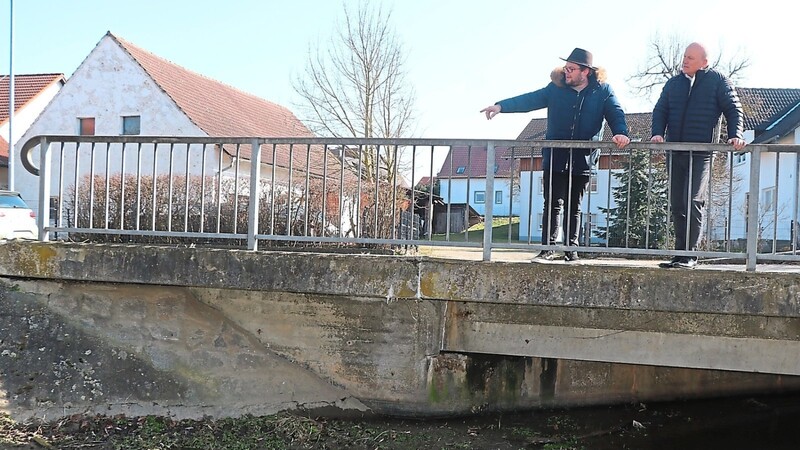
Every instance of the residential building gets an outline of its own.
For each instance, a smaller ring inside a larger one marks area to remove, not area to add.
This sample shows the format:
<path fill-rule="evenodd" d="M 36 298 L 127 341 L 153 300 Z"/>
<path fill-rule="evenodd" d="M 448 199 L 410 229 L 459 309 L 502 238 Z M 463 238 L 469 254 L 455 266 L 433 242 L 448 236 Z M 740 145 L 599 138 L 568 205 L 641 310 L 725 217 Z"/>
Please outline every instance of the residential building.
<path fill-rule="evenodd" d="M 30 138 L 37 135 L 124 135 L 210 137 L 313 137 L 312 132 L 287 108 L 188 70 L 137 46 L 109 32 L 97 44 L 58 93 L 20 139 L 17 150 Z M 250 169 L 250 147 L 243 145 L 239 148 L 214 146 L 213 151 L 203 152 L 203 158 L 192 158 L 189 171 L 193 174 L 203 173 L 221 177 L 248 176 Z M 279 145 L 273 159 L 273 149 L 262 146 L 262 179 L 270 179 L 274 164 L 276 183 L 287 179 L 289 171 L 308 166 L 310 172 L 321 174 L 324 148 L 312 148 L 310 152 L 291 150 Z M 161 174 L 168 170 L 171 157 L 176 168 L 187 164 L 189 149 L 173 149 L 166 145 L 141 159 L 142 173 L 151 173 L 155 165 Z M 60 148 L 72 162 L 64 167 L 64 180 L 75 180 L 75 165 L 84 175 L 90 171 L 89 146 Z M 38 178 L 17 165 L 18 188 L 34 208 L 38 207 Z M 113 169 L 124 160 L 125 167 L 136 167 L 137 152 L 131 151 L 117 156 L 109 156 L 109 165 Z M 52 203 L 57 200 L 59 186 L 54 181 L 50 194 Z M 97 162 L 92 169 L 97 173 L 105 172 L 105 160 Z M 59 171 L 58 154 L 52 157 L 54 174 Z M 332 156 L 329 163 L 333 172 L 338 165 Z"/>
<path fill-rule="evenodd" d="M 62 87 L 66 81 L 63 74 L 53 73 L 49 74 L 20 74 L 14 76 L 14 100 L 15 104 L 13 122 L 14 129 L 10 131 L 10 75 L 0 75 L 0 189 L 7 189 L 9 185 L 8 172 L 9 149 L 15 146 L 23 135 L 46 106 Z M 9 131 L 14 142 L 9 146 Z M 26 196 L 22 197 L 27 201 L 34 200 Z"/>

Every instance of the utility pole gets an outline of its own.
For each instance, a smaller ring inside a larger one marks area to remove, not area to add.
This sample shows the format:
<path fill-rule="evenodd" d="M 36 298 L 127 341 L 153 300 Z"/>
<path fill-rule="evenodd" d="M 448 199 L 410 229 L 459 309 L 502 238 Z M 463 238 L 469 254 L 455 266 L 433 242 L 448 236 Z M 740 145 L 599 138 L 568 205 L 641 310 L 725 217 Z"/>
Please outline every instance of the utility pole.
<path fill-rule="evenodd" d="M 9 136 L 8 143 L 9 147 L 8 156 L 8 190 L 15 190 L 14 175 L 15 174 L 14 165 L 15 159 L 14 154 L 15 152 L 13 130 L 13 121 L 15 109 L 15 94 L 14 71 L 13 64 L 14 22 L 13 5 L 15 0 L 10 0 L 10 14 L 9 18 L 10 24 L 9 28 L 10 32 L 9 45 Z"/>

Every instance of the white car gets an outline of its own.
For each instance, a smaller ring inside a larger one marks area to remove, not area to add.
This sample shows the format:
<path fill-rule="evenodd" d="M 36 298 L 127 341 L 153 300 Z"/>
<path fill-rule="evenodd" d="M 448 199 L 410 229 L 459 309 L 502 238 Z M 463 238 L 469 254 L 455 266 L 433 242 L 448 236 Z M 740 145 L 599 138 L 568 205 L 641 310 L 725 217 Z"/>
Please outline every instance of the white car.
<path fill-rule="evenodd" d="M 21 197 L 19 193 L 11 191 L 0 191 L 0 239 L 13 239 L 17 238 L 32 239 L 38 239 L 38 228 L 35 214 Z"/>

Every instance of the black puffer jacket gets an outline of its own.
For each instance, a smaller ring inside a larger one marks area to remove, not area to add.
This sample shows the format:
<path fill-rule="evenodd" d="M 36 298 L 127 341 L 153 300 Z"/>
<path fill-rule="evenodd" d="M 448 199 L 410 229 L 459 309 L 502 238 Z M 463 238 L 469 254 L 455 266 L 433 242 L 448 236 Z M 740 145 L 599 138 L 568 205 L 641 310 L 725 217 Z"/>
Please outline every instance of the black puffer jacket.
<path fill-rule="evenodd" d="M 654 108 L 652 120 L 652 136 L 661 135 L 669 142 L 715 142 L 714 129 L 722 113 L 727 120 L 727 138 L 743 138 L 743 114 L 740 101 L 732 83 L 727 77 L 712 69 L 704 69 L 696 73 L 694 85 L 690 87 L 690 80 L 682 73 L 667 81 Z"/>

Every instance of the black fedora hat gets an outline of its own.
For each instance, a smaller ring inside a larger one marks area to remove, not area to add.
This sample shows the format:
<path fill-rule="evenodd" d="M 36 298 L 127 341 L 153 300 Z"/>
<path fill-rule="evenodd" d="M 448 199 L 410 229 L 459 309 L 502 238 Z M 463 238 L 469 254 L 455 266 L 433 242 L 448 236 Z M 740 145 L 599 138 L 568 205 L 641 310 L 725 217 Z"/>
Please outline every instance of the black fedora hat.
<path fill-rule="evenodd" d="M 597 69 L 593 65 L 593 57 L 592 53 L 586 50 L 579 48 L 575 48 L 567 58 L 559 58 L 565 61 L 570 62 L 593 69 Z"/>

